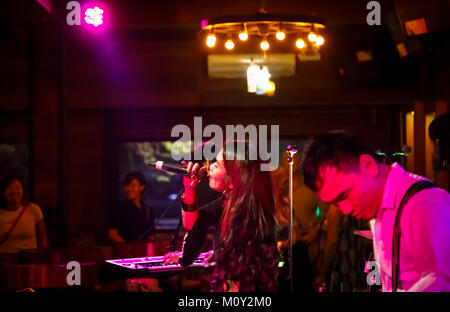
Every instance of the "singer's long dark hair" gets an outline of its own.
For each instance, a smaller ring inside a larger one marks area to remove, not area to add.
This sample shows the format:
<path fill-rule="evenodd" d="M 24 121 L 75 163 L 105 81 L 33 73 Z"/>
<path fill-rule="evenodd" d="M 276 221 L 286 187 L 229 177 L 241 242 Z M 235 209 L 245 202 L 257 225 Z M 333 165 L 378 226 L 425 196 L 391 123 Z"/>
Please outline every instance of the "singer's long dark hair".
<path fill-rule="evenodd" d="M 270 171 L 261 171 L 262 160 L 249 160 L 248 154 L 249 146 L 246 142 L 245 160 L 237 160 L 236 153 L 224 151 L 224 163 L 228 178 L 232 181 L 232 189 L 227 193 L 221 225 L 221 243 L 216 251 L 216 270 L 212 277 L 212 291 L 229 291 L 231 281 L 239 284 L 239 291 L 252 292 L 276 291 L 277 286 L 278 265 L 279 255 L 275 233 L 276 221 L 275 217 L 276 211 L 276 192 L 271 179 Z"/>

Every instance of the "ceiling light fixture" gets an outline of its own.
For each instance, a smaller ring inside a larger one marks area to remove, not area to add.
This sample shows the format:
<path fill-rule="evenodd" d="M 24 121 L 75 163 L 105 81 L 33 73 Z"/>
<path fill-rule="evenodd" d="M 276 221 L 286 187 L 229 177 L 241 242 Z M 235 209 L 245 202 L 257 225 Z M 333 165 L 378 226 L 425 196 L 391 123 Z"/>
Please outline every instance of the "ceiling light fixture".
<path fill-rule="evenodd" d="M 309 41 L 316 43 L 308 46 L 304 43 L 305 47 L 317 49 L 324 44 L 324 38 L 318 34 L 325 28 L 325 23 L 321 17 L 305 15 L 280 15 L 267 13 L 263 6 L 264 1 L 262 0 L 260 9 L 257 14 L 243 15 L 228 15 L 206 19 L 202 21 L 201 26 L 202 30 L 208 34 L 207 36 L 215 35 L 218 41 L 226 42 L 231 37 L 238 37 L 241 41 L 245 41 L 251 37 L 255 37 L 260 38 L 260 47 L 263 51 L 267 51 L 270 46 L 269 42 L 273 37 L 280 41 L 284 40 L 290 37 L 298 43 L 298 38 L 308 38 Z M 215 40 L 213 45 L 207 45 L 211 47 L 215 46 Z"/>

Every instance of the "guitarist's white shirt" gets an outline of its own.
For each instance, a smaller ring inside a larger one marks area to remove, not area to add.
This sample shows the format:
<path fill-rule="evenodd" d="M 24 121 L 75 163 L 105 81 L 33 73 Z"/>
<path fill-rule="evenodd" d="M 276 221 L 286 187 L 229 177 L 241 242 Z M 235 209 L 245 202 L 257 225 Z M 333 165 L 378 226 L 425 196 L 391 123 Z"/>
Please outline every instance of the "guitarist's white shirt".
<path fill-rule="evenodd" d="M 403 208 L 400 224 L 402 234 L 400 240 L 400 255 L 399 290 L 412 291 L 450 291 L 450 194 L 444 190 L 437 188 L 429 188 L 421 191 L 413 196 Z M 417 181 L 426 179 L 406 171 L 396 163 L 392 165 L 385 184 L 381 205 L 376 217 L 371 223 L 373 234 L 374 254 L 379 266 L 383 291 L 391 291 L 391 273 L 393 229 L 396 213 L 403 196 L 409 187 Z"/>

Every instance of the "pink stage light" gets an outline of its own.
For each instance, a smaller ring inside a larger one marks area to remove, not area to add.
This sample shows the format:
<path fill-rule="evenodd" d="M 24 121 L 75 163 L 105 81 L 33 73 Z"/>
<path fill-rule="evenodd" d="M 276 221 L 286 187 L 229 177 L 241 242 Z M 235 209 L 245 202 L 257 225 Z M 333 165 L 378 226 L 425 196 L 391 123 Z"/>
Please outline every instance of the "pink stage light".
<path fill-rule="evenodd" d="M 91 24 L 97 27 L 102 24 L 103 24 L 103 15 L 104 11 L 98 7 L 96 6 L 92 9 L 93 8 L 88 8 L 85 13 L 86 17 L 85 16 L 85 20 L 87 24 Z"/>

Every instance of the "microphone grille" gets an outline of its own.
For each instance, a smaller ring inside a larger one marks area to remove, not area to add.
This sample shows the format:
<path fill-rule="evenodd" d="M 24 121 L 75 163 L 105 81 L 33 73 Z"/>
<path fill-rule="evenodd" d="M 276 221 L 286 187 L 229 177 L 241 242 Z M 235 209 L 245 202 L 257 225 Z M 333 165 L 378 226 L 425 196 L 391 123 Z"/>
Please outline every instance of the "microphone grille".
<path fill-rule="evenodd" d="M 155 164 L 156 169 L 161 170 L 163 169 L 163 166 L 164 162 L 162 161 L 157 161 Z"/>

